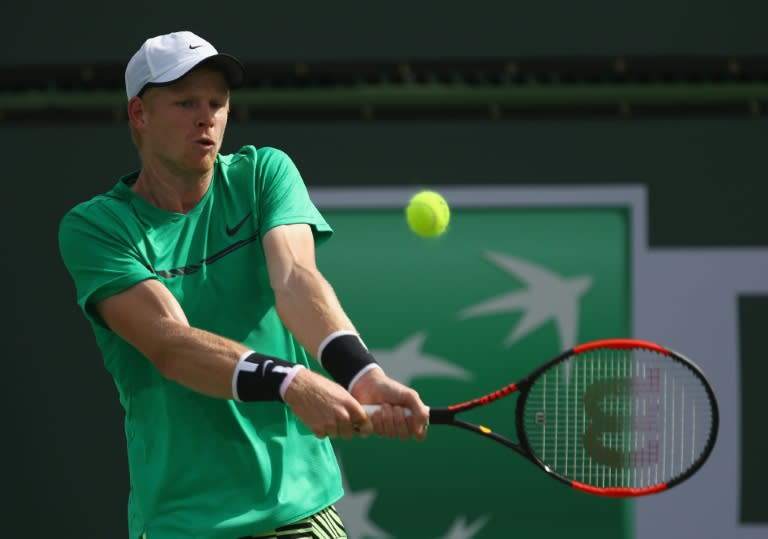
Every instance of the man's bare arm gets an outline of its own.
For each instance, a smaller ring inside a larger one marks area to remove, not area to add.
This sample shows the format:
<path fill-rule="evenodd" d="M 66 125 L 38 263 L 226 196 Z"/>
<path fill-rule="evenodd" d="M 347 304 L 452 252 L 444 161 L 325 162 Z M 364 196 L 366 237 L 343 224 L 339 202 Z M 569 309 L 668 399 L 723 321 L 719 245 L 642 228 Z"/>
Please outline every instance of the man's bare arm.
<path fill-rule="evenodd" d="M 309 225 L 286 225 L 271 229 L 265 236 L 263 241 L 271 284 L 276 296 L 276 308 L 284 324 L 311 354 L 316 355 L 321 342 L 333 331 L 344 330 L 356 331 L 354 326 L 342 308 L 332 287 L 316 267 L 314 239 Z"/>
<path fill-rule="evenodd" d="M 318 356 L 318 348 L 330 334 L 340 331 L 355 331 L 353 324 L 345 313 L 332 287 L 316 267 L 313 235 L 308 225 L 288 225 L 274 228 L 265 235 L 263 242 L 272 286 L 275 292 L 277 310 L 283 322 L 305 348 Z M 388 377 L 380 369 L 372 369 L 362 375 L 351 390 L 352 395 L 361 403 L 372 403 L 383 404 L 382 409 L 373 419 L 373 429 L 378 435 L 404 438 L 412 436 L 422 440 L 426 434 L 425 427 L 428 417 L 428 410 L 415 391 Z M 409 408 L 413 413 L 406 418 L 402 408 Z M 351 415 L 357 416 L 357 408 L 350 408 Z"/>
<path fill-rule="evenodd" d="M 238 359 L 250 350 L 242 344 L 212 333 L 190 326 L 181 307 L 171 293 L 158 281 L 146 280 L 121 293 L 104 300 L 96 306 L 100 316 L 113 331 L 135 347 L 152 362 L 164 377 L 205 395 L 227 399 L 233 398 L 232 381 Z M 350 438 L 355 434 L 354 425 L 359 425 L 359 435 L 366 436 L 371 433 L 372 427 L 363 410 L 352 396 L 337 384 L 318 374 L 302 369 L 294 377 L 285 394 L 285 401 L 302 421 L 320 438 L 325 436 Z"/>
<path fill-rule="evenodd" d="M 96 305 L 97 311 L 109 328 L 136 348 L 153 363 L 161 374 L 167 378 L 206 395 L 222 398 L 232 398 L 232 378 L 238 358 L 248 350 L 244 345 L 209 332 L 191 327 L 179 303 L 165 286 L 154 280 L 145 280 L 123 292 L 107 298 Z"/>

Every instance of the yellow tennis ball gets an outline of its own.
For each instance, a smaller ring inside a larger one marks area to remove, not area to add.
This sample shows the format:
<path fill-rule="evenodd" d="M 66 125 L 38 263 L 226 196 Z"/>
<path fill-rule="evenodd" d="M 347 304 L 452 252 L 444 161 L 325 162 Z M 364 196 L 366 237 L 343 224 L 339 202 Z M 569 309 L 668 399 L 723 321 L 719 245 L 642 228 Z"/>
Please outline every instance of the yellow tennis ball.
<path fill-rule="evenodd" d="M 437 192 L 425 190 L 417 193 L 410 200 L 406 208 L 406 216 L 407 222 L 411 230 L 418 235 L 424 237 L 433 237 L 441 235 L 446 229 L 449 223 L 450 217 L 450 209 L 445 199 Z"/>

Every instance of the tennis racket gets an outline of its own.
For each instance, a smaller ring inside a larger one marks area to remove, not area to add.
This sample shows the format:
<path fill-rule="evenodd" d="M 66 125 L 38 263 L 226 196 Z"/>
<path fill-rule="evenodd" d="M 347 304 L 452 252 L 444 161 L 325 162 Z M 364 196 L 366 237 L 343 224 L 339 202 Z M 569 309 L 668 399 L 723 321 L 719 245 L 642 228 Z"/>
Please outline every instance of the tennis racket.
<path fill-rule="evenodd" d="M 654 494 L 675 486 L 693 475 L 704 463 L 713 449 L 717 435 L 719 418 L 715 394 L 701 370 L 690 359 L 652 342 L 632 339 L 611 339 L 586 343 L 563 352 L 517 382 L 475 399 L 445 407 L 430 407 L 429 424 L 458 427 L 495 441 L 525 457 L 549 475 L 579 491 L 608 497 L 632 497 Z M 483 425 L 461 420 L 458 415 L 488 405 L 514 393 L 519 394 L 515 409 L 516 442 Z M 378 411 L 379 405 L 365 405 L 369 416 Z"/>

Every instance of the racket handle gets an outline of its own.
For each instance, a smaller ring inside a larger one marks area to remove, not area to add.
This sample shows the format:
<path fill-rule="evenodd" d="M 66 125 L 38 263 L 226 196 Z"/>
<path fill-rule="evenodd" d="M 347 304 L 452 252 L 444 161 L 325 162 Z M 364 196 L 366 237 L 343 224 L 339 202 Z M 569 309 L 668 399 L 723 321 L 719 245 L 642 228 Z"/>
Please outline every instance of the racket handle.
<path fill-rule="evenodd" d="M 381 409 L 381 405 L 373 404 L 365 404 L 361 405 L 369 417 Z M 404 409 L 404 415 L 407 417 L 412 415 L 411 409 Z"/>

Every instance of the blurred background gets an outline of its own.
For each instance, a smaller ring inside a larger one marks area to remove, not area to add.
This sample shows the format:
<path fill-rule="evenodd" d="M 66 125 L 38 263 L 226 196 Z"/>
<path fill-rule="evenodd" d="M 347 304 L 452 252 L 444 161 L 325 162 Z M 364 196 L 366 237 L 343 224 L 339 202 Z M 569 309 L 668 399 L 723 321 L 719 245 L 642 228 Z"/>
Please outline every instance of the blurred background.
<path fill-rule="evenodd" d="M 621 247 L 665 256 L 663 263 L 638 267 L 625 257 L 607 269 L 620 295 L 638 275 L 659 295 L 696 281 L 671 320 L 699 330 L 699 337 L 726 344 L 727 355 L 705 360 L 726 363 L 732 373 L 719 396 L 739 426 L 763 425 L 759 381 L 768 374 L 761 343 L 768 314 L 768 246 L 766 154 L 768 139 L 768 4 L 763 0 L 542 1 L 538 2 L 399 0 L 361 2 L 148 2 L 113 4 L 88 0 L 67 4 L 45 1 L 4 6 L 0 58 L 0 140 L 8 205 L 2 215 L 6 237 L 3 268 L 9 301 L 4 330 L 7 349 L 2 396 L 4 403 L 3 474 L 8 480 L 2 532 L 8 537 L 125 537 L 128 486 L 121 409 L 90 332 L 76 306 L 72 284 L 58 256 L 56 236 L 59 219 L 72 205 L 111 188 L 119 176 L 140 166 L 128 134 L 123 85 L 124 66 L 146 37 L 186 28 L 246 63 L 248 85 L 235 93 L 224 153 L 246 144 L 280 147 L 294 158 L 311 192 L 344 187 L 365 205 L 366 189 L 384 186 L 405 194 L 425 186 L 562 190 L 634 188 L 632 211 L 642 211 L 643 245 Z M 734 428 L 728 431 L 728 456 L 727 485 L 721 492 L 733 505 L 712 537 L 768 537 L 768 513 L 761 488 L 768 476 L 759 464 L 768 447 L 763 429 Z M 654 528 L 644 528 L 642 507 L 610 505 L 610 517 L 599 526 L 606 537 L 664 537 Z M 499 537 L 480 508 L 464 513 L 446 505 L 462 525 L 435 527 L 429 537 Z M 360 538 L 406 537 L 386 503 L 371 503 Z M 354 444 L 339 451 L 356 475 L 346 477 L 360 496 L 386 479 L 353 464 L 367 450 Z M 613 331 L 637 332 L 639 296 L 637 286 L 621 306 Z M 722 311 L 734 314 L 712 322 L 705 311 L 685 307 L 723 285 Z M 344 299 L 353 297 L 360 284 L 329 260 L 328 268 Z M 359 245 L 344 232 L 361 223 L 342 212 L 331 220 L 343 245 Z M 524 493 L 506 493 L 511 521 L 526 519 Z M 701 516 L 690 510 L 672 523 L 668 537 L 689 537 L 685 523 Z M 396 203 L 391 224 L 372 224 L 371 235 L 402 225 Z M 370 306 L 352 300 L 355 316 L 367 323 Z M 616 225 L 626 240 L 636 222 L 629 218 Z M 515 253 L 536 259 L 534 246 Z M 425 256 L 410 243 L 409 257 Z M 462 249 L 471 246 L 476 237 L 463 237 Z M 382 456 L 392 447 L 373 444 Z M 538 537 L 560 537 L 555 529 Z"/>

